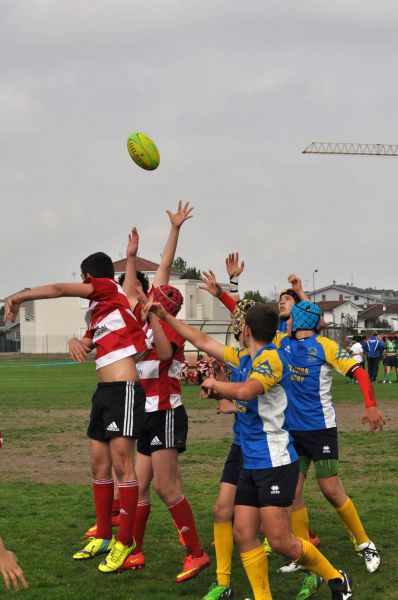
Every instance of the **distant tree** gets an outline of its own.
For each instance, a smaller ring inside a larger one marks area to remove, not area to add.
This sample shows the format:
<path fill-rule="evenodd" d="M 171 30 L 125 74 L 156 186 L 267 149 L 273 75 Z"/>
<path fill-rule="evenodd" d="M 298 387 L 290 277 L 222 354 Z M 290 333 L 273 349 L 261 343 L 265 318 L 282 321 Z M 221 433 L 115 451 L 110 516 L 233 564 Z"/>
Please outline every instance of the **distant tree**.
<path fill-rule="evenodd" d="M 199 280 L 201 275 L 201 271 L 195 267 L 188 267 L 186 271 L 183 274 L 181 278 L 186 279 L 194 279 Z"/>
<path fill-rule="evenodd" d="M 386 319 L 377 319 L 374 324 L 375 329 L 376 328 L 385 329 L 391 329 L 391 327 L 389 323 Z"/>
<path fill-rule="evenodd" d="M 172 264 L 173 268 L 182 273 L 181 278 L 184 279 L 195 279 L 199 280 L 201 275 L 200 270 L 195 267 L 189 267 L 186 261 L 182 257 L 177 257 Z"/>
<path fill-rule="evenodd" d="M 187 263 L 183 258 L 179 257 L 178 257 L 173 261 L 172 266 L 175 270 L 182 272 L 180 273 L 184 273 L 187 271 L 188 267 Z"/>
<path fill-rule="evenodd" d="M 243 298 L 252 300 L 256 302 L 263 303 L 269 302 L 269 299 L 265 296 L 262 295 L 259 290 L 249 290 L 244 293 L 244 294 Z"/>

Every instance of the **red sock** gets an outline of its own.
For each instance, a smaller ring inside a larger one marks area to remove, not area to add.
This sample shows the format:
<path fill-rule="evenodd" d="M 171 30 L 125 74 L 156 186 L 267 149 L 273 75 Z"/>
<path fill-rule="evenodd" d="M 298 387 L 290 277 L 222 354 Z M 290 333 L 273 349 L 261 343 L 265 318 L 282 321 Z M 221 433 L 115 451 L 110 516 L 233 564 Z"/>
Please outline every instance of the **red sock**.
<path fill-rule="evenodd" d="M 96 523 L 97 529 L 95 537 L 105 539 L 112 539 L 112 525 L 111 521 L 114 486 L 113 480 L 93 480 L 93 487 L 94 499 L 96 514 Z"/>
<path fill-rule="evenodd" d="M 190 505 L 184 496 L 179 496 L 172 504 L 168 505 L 168 509 L 178 528 L 184 540 L 188 554 L 191 554 L 195 557 L 202 557 L 203 551 L 200 545 L 194 519 Z"/>
<path fill-rule="evenodd" d="M 120 524 L 117 536 L 117 540 L 125 545 L 130 546 L 133 540 L 133 531 L 137 506 L 139 488 L 138 487 L 138 482 L 136 480 L 119 483 L 120 505 Z"/>
<path fill-rule="evenodd" d="M 138 553 L 142 551 L 143 542 L 147 521 L 148 520 L 151 508 L 150 500 L 145 500 L 137 503 L 137 508 L 134 525 L 134 539 L 136 543 L 136 547 L 133 553 Z"/>
<path fill-rule="evenodd" d="M 112 505 L 112 516 L 118 516 L 120 511 L 120 503 L 119 498 L 115 499 L 114 497 Z"/>

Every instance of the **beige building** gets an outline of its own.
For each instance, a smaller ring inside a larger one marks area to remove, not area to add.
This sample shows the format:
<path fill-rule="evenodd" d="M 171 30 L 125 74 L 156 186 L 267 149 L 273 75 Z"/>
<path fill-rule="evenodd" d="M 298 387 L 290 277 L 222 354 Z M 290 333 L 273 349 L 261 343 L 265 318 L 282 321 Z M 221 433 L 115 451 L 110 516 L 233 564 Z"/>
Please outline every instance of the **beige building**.
<path fill-rule="evenodd" d="M 57 298 L 27 302 L 21 306 L 17 321 L 12 324 L 7 324 L 3 331 L 6 341 L 16 343 L 16 347 L 23 353 L 64 353 L 68 351 L 67 342 L 70 337 L 76 336 L 81 337 L 86 330 L 85 315 L 88 305 L 88 300 L 77 298 Z M 211 326 L 218 339 L 219 333 L 214 330 L 220 330 L 220 341 L 225 342 L 225 335 L 229 327 L 230 321 L 229 312 L 221 302 L 204 290 L 198 289 L 202 282 L 197 280 L 181 279 L 175 271 L 170 278 L 170 284 L 179 289 L 184 298 L 184 304 L 178 316 L 182 319 L 187 320 L 198 326 L 210 332 Z M 146 274 L 151 285 L 154 278 L 158 264 L 138 258 L 137 267 Z M 125 260 L 114 262 L 116 278 L 125 270 Z M 223 284 L 223 288 L 229 289 L 229 284 Z"/>

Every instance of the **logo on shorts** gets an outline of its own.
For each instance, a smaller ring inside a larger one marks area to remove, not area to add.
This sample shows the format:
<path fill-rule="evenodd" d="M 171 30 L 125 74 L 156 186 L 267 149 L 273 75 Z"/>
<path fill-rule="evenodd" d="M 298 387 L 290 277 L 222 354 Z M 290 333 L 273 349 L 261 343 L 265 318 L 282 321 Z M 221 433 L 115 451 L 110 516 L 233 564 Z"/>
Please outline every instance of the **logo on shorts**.
<path fill-rule="evenodd" d="M 271 494 L 280 494 L 280 489 L 278 485 L 272 485 L 271 488 Z"/>
<path fill-rule="evenodd" d="M 330 447 L 328 446 L 323 446 L 323 453 L 326 454 L 330 454 Z"/>
<path fill-rule="evenodd" d="M 120 431 L 116 423 L 114 421 L 107 426 L 107 431 L 119 432 Z"/>
<path fill-rule="evenodd" d="M 158 437 L 156 435 L 152 440 L 150 444 L 152 447 L 152 445 L 157 446 L 162 445 L 162 443 Z"/>

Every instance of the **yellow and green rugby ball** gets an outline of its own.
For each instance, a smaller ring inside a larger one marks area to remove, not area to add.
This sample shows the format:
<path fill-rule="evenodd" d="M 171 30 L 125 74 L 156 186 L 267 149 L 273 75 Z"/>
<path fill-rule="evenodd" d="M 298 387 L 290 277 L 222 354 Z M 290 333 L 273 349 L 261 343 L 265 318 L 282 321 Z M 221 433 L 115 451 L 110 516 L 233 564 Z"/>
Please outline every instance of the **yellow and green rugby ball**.
<path fill-rule="evenodd" d="M 136 132 L 131 134 L 128 138 L 127 143 L 127 148 L 130 156 L 137 165 L 146 170 L 154 170 L 159 166 L 160 160 L 159 152 L 154 142 L 143 133 Z"/>

